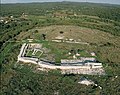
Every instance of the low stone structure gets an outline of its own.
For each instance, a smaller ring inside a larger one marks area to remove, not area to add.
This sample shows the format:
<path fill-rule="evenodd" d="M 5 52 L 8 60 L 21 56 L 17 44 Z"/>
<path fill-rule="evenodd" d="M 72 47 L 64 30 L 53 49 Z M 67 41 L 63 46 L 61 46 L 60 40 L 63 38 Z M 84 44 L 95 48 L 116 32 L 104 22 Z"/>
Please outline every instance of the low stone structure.
<path fill-rule="evenodd" d="M 86 86 L 91 85 L 95 83 L 91 80 L 85 79 L 85 78 L 81 80 L 77 83 L 88 85 Z"/>
<path fill-rule="evenodd" d="M 41 60 L 40 60 L 37 58 L 26 57 L 25 54 L 27 48 L 29 48 L 27 47 L 32 45 L 28 44 L 25 44 L 27 43 L 23 44 L 21 48 L 20 53 L 18 56 L 18 61 L 22 61 L 23 62 L 36 64 L 40 66 L 40 68 L 47 69 L 47 70 L 56 69 L 60 69 L 62 74 L 67 74 L 65 73 L 70 74 L 70 73 L 77 74 L 82 74 L 97 75 L 97 74 L 100 75 L 105 74 L 103 69 L 102 67 L 102 63 L 86 63 L 82 62 L 85 61 L 85 58 L 83 58 L 79 60 L 61 60 L 61 63 L 64 63 L 69 64 L 65 66 L 66 65 L 56 66 L 55 64 L 51 64 L 52 62 Z M 35 46 L 39 46 L 37 47 L 41 48 L 41 45 L 37 45 L 33 44 L 32 43 L 33 47 Z M 91 59 L 93 61 L 96 59 Z M 88 59 L 90 60 L 90 58 L 86 59 L 88 60 Z M 69 65 L 71 64 L 72 64 L 74 65 Z M 92 65 L 92 69 L 91 67 Z M 79 64 L 81 65 L 78 65 Z"/>

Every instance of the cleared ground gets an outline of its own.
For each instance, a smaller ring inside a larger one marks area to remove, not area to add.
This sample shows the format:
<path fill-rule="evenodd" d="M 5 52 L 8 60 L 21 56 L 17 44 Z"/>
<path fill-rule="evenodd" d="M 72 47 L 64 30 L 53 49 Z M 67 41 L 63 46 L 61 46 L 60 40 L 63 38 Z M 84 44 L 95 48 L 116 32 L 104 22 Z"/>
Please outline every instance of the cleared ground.
<path fill-rule="evenodd" d="M 39 32 L 34 34 L 34 38 L 40 39 L 40 38 L 42 34 L 46 34 L 46 39 L 50 40 L 55 39 L 56 39 L 56 37 L 62 36 L 64 40 L 65 39 L 72 39 L 83 42 L 93 43 L 102 44 L 100 43 L 105 43 L 109 42 L 117 45 L 120 43 L 120 38 L 117 38 L 112 35 L 108 33 L 93 29 L 85 28 L 77 26 L 73 26 L 67 25 L 69 26 L 63 25 L 52 25 L 54 26 L 49 26 L 41 28 L 37 28 L 31 31 L 39 30 L 37 31 Z M 60 33 L 62 30 L 63 34 Z"/>
<path fill-rule="evenodd" d="M 71 55 L 68 54 L 71 49 L 74 49 L 76 52 L 78 48 L 79 49 L 84 51 L 79 54 L 81 55 L 80 57 L 84 56 L 88 56 L 89 58 L 91 52 L 95 52 L 97 56 L 97 58 L 100 62 L 107 63 L 116 62 L 116 63 L 120 62 L 120 42 L 120 37 L 115 36 L 109 33 L 108 33 L 94 29 L 91 29 L 77 26 L 67 25 L 53 25 L 51 26 L 41 27 L 37 27 L 33 29 L 29 30 L 30 31 L 23 33 L 25 32 L 20 33 L 16 39 L 18 40 L 21 39 L 25 39 L 32 38 L 33 40 L 33 42 L 43 43 L 43 46 L 47 48 L 50 51 L 48 52 L 43 54 L 41 57 L 51 60 L 55 60 L 58 62 L 60 62 L 60 59 L 64 59 L 69 58 L 69 59 L 73 58 L 73 55 L 69 56 Z M 79 44 L 73 43 L 67 43 L 63 42 L 61 43 L 51 42 L 51 40 L 59 38 L 60 37 L 62 37 L 64 41 L 65 40 L 73 39 L 79 42 L 86 42 L 90 44 L 88 45 Z M 48 41 L 42 41 L 43 39 L 42 34 L 45 34 L 46 36 L 46 40 Z M 59 32 L 63 31 L 62 32 L 62 33 Z M 36 40 L 38 41 L 35 41 Z"/>
<path fill-rule="evenodd" d="M 41 28 L 37 28 L 34 30 L 39 30 L 37 31 L 39 32 L 34 34 L 34 38 L 40 39 L 40 38 L 42 34 L 46 34 L 46 39 L 49 40 L 56 39 L 56 37 L 62 36 L 64 40 L 67 39 L 73 39 L 77 41 L 83 42 L 87 42 L 91 44 L 89 45 L 74 44 L 62 43 L 58 43 L 50 42 L 44 45 L 52 50 L 51 52 L 55 54 L 54 56 L 58 58 L 55 59 L 65 58 L 68 54 L 69 50 L 74 49 L 76 50 L 79 49 L 86 51 L 82 54 L 84 55 L 81 54 L 81 56 L 86 56 L 90 56 L 90 52 L 96 52 L 98 60 L 99 60 L 106 63 L 107 62 L 120 62 L 120 55 L 119 57 L 120 52 L 119 48 L 120 44 L 120 37 L 113 36 L 113 35 L 108 33 L 93 29 L 85 28 L 77 26 L 73 26 L 67 25 L 69 26 L 63 25 L 52 25 L 54 26 L 50 26 Z M 60 33 L 60 31 L 63 31 L 63 34 Z M 88 52 L 88 54 L 84 54 L 87 52 Z M 70 56 L 69 58 L 71 58 Z"/>

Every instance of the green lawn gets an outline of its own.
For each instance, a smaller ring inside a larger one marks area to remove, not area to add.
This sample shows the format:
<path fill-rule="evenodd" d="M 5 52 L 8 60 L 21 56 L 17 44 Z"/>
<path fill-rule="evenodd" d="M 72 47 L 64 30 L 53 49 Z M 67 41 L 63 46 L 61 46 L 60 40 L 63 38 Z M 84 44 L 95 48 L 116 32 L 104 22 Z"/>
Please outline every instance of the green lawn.
<path fill-rule="evenodd" d="M 41 51 L 37 51 L 34 56 L 32 53 L 35 52 L 28 49 L 27 50 L 26 56 L 29 57 L 34 57 L 39 58 L 42 52 Z"/>
<path fill-rule="evenodd" d="M 32 57 L 32 55 L 33 51 L 29 50 L 27 50 L 26 56 L 31 57 Z"/>
<path fill-rule="evenodd" d="M 41 51 L 36 51 L 38 52 L 34 55 L 39 58 L 42 53 Z"/>

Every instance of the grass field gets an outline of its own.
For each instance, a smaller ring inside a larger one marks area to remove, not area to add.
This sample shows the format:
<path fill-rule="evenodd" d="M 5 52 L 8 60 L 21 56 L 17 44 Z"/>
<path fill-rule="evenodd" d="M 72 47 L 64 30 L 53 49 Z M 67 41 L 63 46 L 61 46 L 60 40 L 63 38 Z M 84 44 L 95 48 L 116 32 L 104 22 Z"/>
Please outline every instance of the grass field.
<path fill-rule="evenodd" d="M 76 44 L 72 44 L 68 43 L 70 44 L 66 43 L 68 44 L 64 43 L 59 43 L 53 42 L 49 42 L 49 44 L 44 43 L 46 44 L 43 43 L 44 48 L 45 47 L 47 47 L 52 51 L 48 53 L 49 56 L 49 53 L 55 55 L 55 58 L 59 63 L 61 59 L 73 59 L 73 54 L 74 56 L 77 52 L 77 49 L 79 49 L 83 51 L 79 52 L 80 56 L 77 58 L 84 57 L 90 57 L 91 56 L 90 53 L 91 51 L 95 51 L 95 49 L 92 49 L 90 50 L 89 46 Z M 74 53 L 70 55 L 68 53 L 72 50 L 74 50 L 75 53 Z"/>
<path fill-rule="evenodd" d="M 98 60 L 104 63 L 115 62 L 120 62 L 120 53 L 119 49 L 120 43 L 120 37 L 115 36 L 109 33 L 103 32 L 98 30 L 81 27 L 77 26 L 67 25 L 51 25 L 53 26 L 42 27 L 40 28 L 38 27 L 28 31 L 29 36 L 34 39 L 33 42 L 42 43 L 43 43 L 43 47 L 45 47 L 51 51 L 49 53 L 45 53 L 40 57 L 46 57 L 47 59 L 54 60 L 58 60 L 56 61 L 60 62 L 60 59 L 66 59 L 66 58 L 70 59 L 73 57 L 69 55 L 68 56 L 68 52 L 72 49 L 77 50 L 77 49 L 84 50 L 84 51 L 80 53 L 81 56 L 90 57 L 90 52 L 95 52 Z M 59 36 L 63 36 L 63 40 L 69 39 L 73 39 L 77 41 L 84 42 L 86 42 L 90 44 L 90 45 L 77 44 L 73 43 L 74 44 L 68 43 L 63 43 L 65 42 L 59 43 L 54 42 L 50 41 L 53 39 L 57 39 L 55 38 Z M 42 34 L 46 34 L 46 40 L 49 40 L 47 41 L 42 41 L 41 36 Z M 38 32 L 36 33 L 33 32 L 36 30 L 38 30 Z M 63 31 L 63 34 L 60 34 L 60 31 Z M 19 34 L 23 36 L 25 35 L 23 34 Z M 88 53 L 85 52 L 87 51 Z M 37 55 L 39 55 L 38 53 Z"/>
<path fill-rule="evenodd" d="M 54 26 L 50 26 L 41 28 L 37 28 L 34 30 L 38 30 L 38 33 L 35 33 L 34 36 L 35 39 L 40 39 L 40 38 L 42 34 L 46 34 L 46 39 L 50 40 L 54 39 L 59 36 L 63 36 L 65 40 L 66 39 L 71 39 L 78 40 L 83 42 L 94 43 L 98 44 L 110 42 L 111 43 L 113 43 L 117 45 L 120 44 L 120 38 L 115 37 L 112 35 L 108 33 L 93 29 L 85 28 L 77 26 L 65 25 L 52 25 Z M 60 34 L 60 30 L 61 31 L 65 32 L 62 34 Z"/>

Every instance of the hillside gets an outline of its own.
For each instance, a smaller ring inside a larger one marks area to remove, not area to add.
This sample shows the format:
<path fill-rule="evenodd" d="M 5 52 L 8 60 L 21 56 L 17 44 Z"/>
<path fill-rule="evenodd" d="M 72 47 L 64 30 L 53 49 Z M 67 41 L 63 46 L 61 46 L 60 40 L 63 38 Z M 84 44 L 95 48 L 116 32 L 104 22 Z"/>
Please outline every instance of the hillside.
<path fill-rule="evenodd" d="M 119 86 L 120 80 L 120 45 L 120 5 L 99 4 L 85 3 L 63 2 L 54 2 L 52 3 L 39 3 L 17 4 L 1 4 L 1 8 L 0 13 L 1 13 L 0 24 L 0 60 L 1 82 L 1 90 L 0 94 L 3 95 L 119 95 L 120 93 L 120 84 Z M 39 66 L 29 63 L 28 64 L 21 62 L 17 62 L 17 57 L 20 51 L 20 49 L 23 43 L 29 43 L 30 38 L 34 41 L 31 43 L 36 43 L 40 44 L 42 43 L 46 50 L 50 51 L 41 57 L 47 57 L 47 59 L 51 59 L 52 55 L 55 59 L 55 61 L 59 62 L 61 58 L 67 58 L 71 59 L 71 57 L 66 56 L 71 49 L 77 50 L 78 48 L 82 51 L 80 56 L 90 56 L 89 53 L 94 51 L 96 53 L 96 57 L 97 61 L 102 62 L 104 70 L 105 70 L 106 74 L 101 76 L 97 75 L 61 74 L 59 70 L 52 70 L 47 72 L 38 70 Z M 94 81 L 94 82 L 100 86 L 91 85 L 88 86 L 77 83 L 84 77 Z M 71 40 L 89 44 L 90 45 L 71 43 L 65 43 L 64 40 Z M 52 41 L 60 38 L 61 36 L 63 42 L 57 43 Z M 100 90 L 99 86 L 102 87 Z"/>

